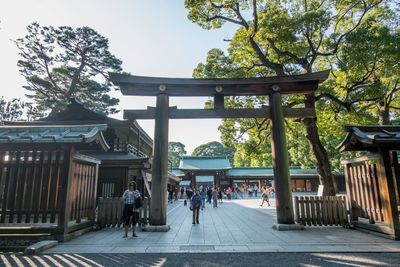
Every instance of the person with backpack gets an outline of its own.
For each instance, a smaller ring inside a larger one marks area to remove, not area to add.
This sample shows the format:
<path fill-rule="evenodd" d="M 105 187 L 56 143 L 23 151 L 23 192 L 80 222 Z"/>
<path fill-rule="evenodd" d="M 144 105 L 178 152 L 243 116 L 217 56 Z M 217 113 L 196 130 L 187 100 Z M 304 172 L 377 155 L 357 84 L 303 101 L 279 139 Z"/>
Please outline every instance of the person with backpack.
<path fill-rule="evenodd" d="M 196 190 L 194 195 L 192 196 L 190 204 L 190 209 L 192 210 L 193 214 L 193 220 L 192 224 L 196 224 L 195 223 L 199 224 L 199 218 L 200 210 L 202 207 L 202 198 L 198 190 Z"/>
<path fill-rule="evenodd" d="M 136 183 L 132 181 L 131 181 L 127 190 L 124 192 L 122 197 L 124 201 L 123 217 L 125 229 L 125 234 L 122 238 L 126 238 L 128 233 L 128 229 L 132 221 L 132 237 L 137 237 L 136 233 L 135 232 L 136 224 L 138 223 L 139 219 L 139 210 L 143 204 L 143 202 L 140 193 L 136 188 Z"/>

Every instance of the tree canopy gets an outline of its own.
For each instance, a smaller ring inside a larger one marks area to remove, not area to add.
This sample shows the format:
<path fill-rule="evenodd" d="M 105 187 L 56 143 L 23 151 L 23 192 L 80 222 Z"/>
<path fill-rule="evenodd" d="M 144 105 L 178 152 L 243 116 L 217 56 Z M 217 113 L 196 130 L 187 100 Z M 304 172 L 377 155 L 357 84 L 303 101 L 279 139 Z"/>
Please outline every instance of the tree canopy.
<path fill-rule="evenodd" d="M 216 141 L 212 141 L 212 142 L 207 143 L 199 146 L 194 149 L 192 153 L 192 156 L 206 157 L 217 157 L 219 156 L 228 157 L 231 161 L 233 157 L 235 152 L 234 148 L 226 147 L 222 144 L 221 143 Z"/>
<path fill-rule="evenodd" d="M 122 62 L 109 51 L 108 39 L 88 27 L 73 28 L 66 26 L 55 27 L 51 26 L 41 26 L 35 22 L 27 27 L 27 35 L 14 41 L 19 50 L 20 59 L 18 65 L 20 72 L 25 78 L 27 83 L 24 87 L 30 92 L 26 95 L 33 99 L 38 109 L 42 113 L 52 110 L 57 111 L 61 110 L 67 105 L 70 98 L 74 98 L 92 110 L 107 114 L 117 112 L 113 106 L 118 104 L 119 100 L 110 96 L 110 85 L 108 81 L 108 71 L 120 72 Z"/>
<path fill-rule="evenodd" d="M 358 114 L 354 107 L 360 100 L 352 103 L 345 98 L 346 89 L 338 85 L 336 72 L 342 71 L 337 57 L 344 55 L 345 44 L 362 28 L 369 29 L 364 25 L 372 18 L 384 24 L 385 19 L 384 15 L 390 14 L 390 8 L 384 0 L 309 1 L 291 0 L 286 1 L 260 0 L 247 1 L 241 0 L 221 0 L 207 1 L 185 0 L 186 7 L 189 11 L 189 19 L 206 29 L 220 28 L 225 22 L 239 26 L 231 40 L 227 56 L 222 51 L 210 50 L 206 63 L 200 63 L 194 71 L 194 77 L 216 78 L 221 77 L 261 77 L 275 75 L 287 75 L 312 72 L 329 68 L 334 70 L 330 80 L 325 83 L 315 95 L 307 95 L 303 97 L 284 97 L 284 105 L 293 107 L 300 106 L 316 108 L 319 119 L 304 119 L 298 122 L 303 123 L 302 129 L 292 121 L 287 121 L 288 134 L 294 133 L 293 137 L 289 137 L 289 151 L 292 163 L 299 161 L 303 166 L 315 163 L 322 184 L 325 185 L 325 195 L 334 195 L 334 186 L 332 172 L 332 162 L 336 167 L 337 160 L 330 160 L 330 156 L 338 154 L 333 152 L 335 140 L 342 137 L 342 132 L 329 125 L 340 126 L 339 117 L 344 118 L 341 122 L 356 121 L 349 113 Z M 266 151 L 261 144 L 268 146 L 269 120 L 225 120 L 220 128 L 222 135 L 221 139 L 226 144 L 235 143 L 237 150 L 242 155 L 249 155 L 258 149 Z M 250 107 L 266 104 L 266 98 L 236 98 L 227 99 L 227 105 L 238 107 Z M 258 160 L 252 163 L 247 160 L 248 164 L 256 164 L 269 161 Z M 360 120 L 372 118 L 365 113 Z M 309 148 L 304 147 L 308 142 Z"/>
<path fill-rule="evenodd" d="M 22 101 L 23 100 L 16 98 L 11 99 L 13 100 L 7 101 L 4 97 L 0 97 L 0 122 L 3 121 L 7 121 L 26 120 L 30 121 L 30 120 L 34 119 L 34 114 L 36 113 L 35 109 L 31 103 Z"/>
<path fill-rule="evenodd" d="M 169 142 L 168 145 L 168 158 L 170 162 L 171 160 L 172 166 L 173 167 L 178 167 L 180 162 L 181 157 L 187 154 L 187 153 L 185 149 L 185 145 L 180 142 Z"/>

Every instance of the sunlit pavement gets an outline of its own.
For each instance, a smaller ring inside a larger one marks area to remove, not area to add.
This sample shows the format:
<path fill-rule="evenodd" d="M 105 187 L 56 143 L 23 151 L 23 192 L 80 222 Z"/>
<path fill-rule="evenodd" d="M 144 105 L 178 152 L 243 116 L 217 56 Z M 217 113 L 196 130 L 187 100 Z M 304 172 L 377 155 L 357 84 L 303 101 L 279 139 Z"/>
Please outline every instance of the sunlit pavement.
<path fill-rule="evenodd" d="M 200 225 L 192 225 L 192 214 L 187 206 L 183 206 L 183 200 L 170 205 L 168 216 L 168 223 L 172 229 L 168 232 L 144 232 L 138 231 L 138 237 L 123 239 L 123 228 L 110 228 L 86 234 L 71 241 L 63 243 L 46 251 L 48 253 L 160 253 L 164 252 L 173 253 L 202 252 L 400 252 L 400 242 L 391 240 L 355 230 L 346 229 L 341 227 L 308 227 L 302 231 L 277 231 L 272 229 L 272 225 L 276 221 L 274 201 L 271 201 L 271 207 L 260 207 L 261 200 L 255 198 L 226 201 L 215 208 L 208 204 L 205 209 L 200 213 Z"/>
<path fill-rule="evenodd" d="M 351 230 L 340 227 L 309 227 L 302 231 L 277 231 L 272 229 L 272 225 L 276 221 L 275 214 L 274 200 L 271 201 L 271 207 L 260 207 L 261 199 L 245 199 L 225 201 L 216 208 L 209 205 L 201 212 L 199 225 L 192 225 L 192 214 L 182 200 L 169 205 L 168 223 L 171 227 L 170 232 L 162 233 L 138 232 L 139 237 L 123 239 L 123 228 L 110 228 L 92 232 L 48 250 L 43 255 L 27 256 L 20 254 L 0 254 L 0 266 L 183 266 L 187 267 L 192 266 L 400 266 L 400 242 L 387 239 L 355 230 Z"/>
<path fill-rule="evenodd" d="M 51 254 L 32 256 L 24 256 L 20 254 L 11 255 L 7 254 L 1 255 L 0 266 L 69 266 L 73 267 L 104 266 L 168 267 L 171 266 L 194 267 L 212 266 L 213 267 L 226 266 L 233 267 L 246 266 L 250 267 L 281 266 L 378 266 L 399 266 L 400 260 L 400 253 L 193 253 L 177 254 L 173 253 L 115 254 L 97 253 L 99 254 Z"/>

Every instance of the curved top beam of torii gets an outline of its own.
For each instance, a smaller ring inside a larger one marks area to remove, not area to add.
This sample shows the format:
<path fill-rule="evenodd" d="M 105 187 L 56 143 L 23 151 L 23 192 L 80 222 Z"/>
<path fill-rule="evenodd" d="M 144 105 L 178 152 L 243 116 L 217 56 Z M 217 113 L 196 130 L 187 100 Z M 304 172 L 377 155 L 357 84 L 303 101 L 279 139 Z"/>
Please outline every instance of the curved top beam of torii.
<path fill-rule="evenodd" d="M 268 95 L 273 91 L 273 87 L 278 85 L 281 94 L 307 94 L 312 93 L 318 88 L 318 84 L 326 80 L 329 75 L 329 70 L 308 74 L 288 76 L 279 76 L 263 78 L 234 78 L 204 79 L 182 78 L 171 78 L 151 77 L 137 76 L 126 74 L 110 73 L 110 78 L 113 84 L 120 87 L 122 94 L 126 95 L 147 96 L 155 96 L 161 93 L 164 93 L 170 96 L 212 96 L 217 94 L 225 96 L 249 96 Z"/>

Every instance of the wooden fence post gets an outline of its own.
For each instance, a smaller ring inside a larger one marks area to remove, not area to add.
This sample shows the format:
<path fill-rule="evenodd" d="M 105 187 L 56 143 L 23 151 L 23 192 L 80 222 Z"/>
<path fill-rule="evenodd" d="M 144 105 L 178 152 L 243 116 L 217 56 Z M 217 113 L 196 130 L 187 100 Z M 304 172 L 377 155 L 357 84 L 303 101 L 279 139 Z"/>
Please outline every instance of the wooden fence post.
<path fill-rule="evenodd" d="M 295 221 L 296 223 L 300 223 L 299 217 L 300 219 L 299 212 L 299 197 L 297 196 L 294 197 L 294 201 Z"/>
<path fill-rule="evenodd" d="M 101 228 L 104 226 L 104 201 L 103 197 L 99 197 L 98 200 L 98 210 L 97 219 L 98 223 Z"/>

